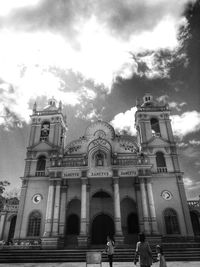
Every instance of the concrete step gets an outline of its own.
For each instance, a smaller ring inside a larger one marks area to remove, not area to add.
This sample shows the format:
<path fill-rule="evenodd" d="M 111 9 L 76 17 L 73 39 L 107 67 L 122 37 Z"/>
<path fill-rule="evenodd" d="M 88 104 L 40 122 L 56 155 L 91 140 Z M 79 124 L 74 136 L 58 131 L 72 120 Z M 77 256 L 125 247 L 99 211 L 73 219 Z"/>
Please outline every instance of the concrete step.
<path fill-rule="evenodd" d="M 43 249 L 36 250 L 26 249 L 22 250 L 12 249 L 0 249 L 0 263 L 7 263 L 44 262 L 86 262 L 86 251 L 102 251 L 104 248 L 99 248 L 97 249 L 75 249 L 53 250 L 41 250 Z M 175 245 L 173 244 L 163 244 L 164 249 L 164 253 L 167 261 L 200 261 L 200 243 L 196 244 L 189 244 L 191 245 L 186 247 L 184 243 L 180 243 Z M 133 261 L 134 255 L 136 250 L 130 247 L 128 248 L 115 248 L 114 261 L 119 262 L 124 262 Z M 154 245 L 152 248 L 154 258 L 156 258 L 155 247 Z M 107 261 L 107 255 L 103 254 L 102 257 L 103 261 Z"/>

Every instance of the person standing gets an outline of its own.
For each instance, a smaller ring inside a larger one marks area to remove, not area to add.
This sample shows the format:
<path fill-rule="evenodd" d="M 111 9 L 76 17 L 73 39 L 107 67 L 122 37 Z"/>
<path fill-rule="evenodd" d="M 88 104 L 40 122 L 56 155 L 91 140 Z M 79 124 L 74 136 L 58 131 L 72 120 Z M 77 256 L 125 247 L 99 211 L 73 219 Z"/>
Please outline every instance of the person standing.
<path fill-rule="evenodd" d="M 140 233 L 139 236 L 139 241 L 138 243 L 137 241 L 135 254 L 134 261 L 135 266 L 137 262 L 137 257 L 139 254 L 140 266 L 143 267 L 150 267 L 152 264 L 152 252 L 148 242 L 146 241 L 145 240 L 145 235 L 142 233 Z"/>
<path fill-rule="evenodd" d="M 114 240 L 111 239 L 110 236 L 107 236 L 106 251 L 107 254 L 110 267 L 114 266 L 112 265 L 113 263 L 114 245 L 115 245 Z"/>
<path fill-rule="evenodd" d="M 165 256 L 164 256 L 162 247 L 159 245 L 157 245 L 156 248 L 157 255 L 157 259 L 159 262 L 159 267 L 167 267 L 166 261 L 165 260 Z"/>

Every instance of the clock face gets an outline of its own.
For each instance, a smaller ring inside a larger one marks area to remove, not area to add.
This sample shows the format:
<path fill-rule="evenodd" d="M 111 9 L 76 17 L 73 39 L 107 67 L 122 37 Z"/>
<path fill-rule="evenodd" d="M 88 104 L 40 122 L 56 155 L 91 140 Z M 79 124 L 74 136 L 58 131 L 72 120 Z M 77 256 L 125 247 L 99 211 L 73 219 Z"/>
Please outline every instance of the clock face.
<path fill-rule="evenodd" d="M 166 190 L 162 192 L 161 195 L 163 198 L 163 199 L 168 200 L 172 199 L 172 195 L 171 192 L 170 192 Z"/>
<path fill-rule="evenodd" d="M 40 194 L 37 194 L 33 196 L 32 200 L 34 204 L 37 204 L 41 201 L 42 197 Z"/>

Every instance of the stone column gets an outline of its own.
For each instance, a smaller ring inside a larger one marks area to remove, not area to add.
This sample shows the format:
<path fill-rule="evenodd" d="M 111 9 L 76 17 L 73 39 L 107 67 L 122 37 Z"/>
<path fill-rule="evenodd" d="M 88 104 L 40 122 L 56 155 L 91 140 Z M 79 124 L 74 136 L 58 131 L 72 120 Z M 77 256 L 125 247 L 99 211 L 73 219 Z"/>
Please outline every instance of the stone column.
<path fill-rule="evenodd" d="M 140 232 L 144 232 L 144 225 L 143 218 L 142 203 L 141 196 L 140 185 L 138 179 L 137 179 L 135 183 L 136 199 L 137 208 L 138 216 L 139 224 L 139 228 Z"/>
<path fill-rule="evenodd" d="M 56 182 L 55 195 L 54 207 L 53 220 L 53 227 L 52 232 L 53 236 L 58 236 L 58 228 L 59 222 L 60 206 L 60 192 L 61 180 L 57 180 Z"/>
<path fill-rule="evenodd" d="M 83 247 L 87 246 L 87 242 L 88 238 L 87 233 L 87 178 L 82 178 L 81 181 L 81 219 L 80 230 L 80 234 L 78 238 L 78 242 L 79 246 L 83 246 Z"/>
<path fill-rule="evenodd" d="M 68 187 L 65 183 L 63 186 L 62 184 L 61 191 L 61 205 L 60 212 L 59 229 L 59 235 L 63 236 L 64 238 L 65 226 L 66 213 L 67 193 L 67 189 Z"/>
<path fill-rule="evenodd" d="M 145 182 L 144 178 L 140 178 L 140 189 L 142 197 L 142 203 L 143 215 L 144 227 L 144 231 L 146 234 L 150 234 L 151 231 L 149 221 L 149 216 L 147 200 L 147 196 L 145 186 Z"/>
<path fill-rule="evenodd" d="M 121 216 L 120 201 L 119 184 L 119 179 L 118 177 L 114 177 L 113 179 L 114 193 L 114 214 L 115 232 L 115 239 L 118 244 L 121 243 L 123 243 L 124 238 L 123 238 L 121 222 Z"/>
<path fill-rule="evenodd" d="M 90 186 L 91 185 L 87 184 L 87 202 L 86 207 L 87 205 L 86 216 L 86 224 L 87 228 L 86 231 L 88 236 L 89 236 L 89 232 L 90 228 L 89 229 L 90 223 L 89 219 L 90 217 Z"/>
<path fill-rule="evenodd" d="M 4 210 L 2 213 L 1 211 L 0 224 L 0 240 L 3 240 L 4 238 L 4 230 L 6 217 L 6 213 Z"/>
<path fill-rule="evenodd" d="M 46 215 L 45 224 L 45 228 L 43 236 L 46 237 L 47 237 L 51 236 L 52 228 L 53 209 L 54 199 L 54 192 L 55 188 L 54 186 L 54 182 L 55 181 L 51 180 L 50 181 L 48 196 L 47 202 Z"/>
<path fill-rule="evenodd" d="M 156 215 L 154 201 L 152 188 L 152 184 L 151 181 L 147 181 L 147 187 L 148 197 L 149 203 L 150 215 L 151 219 L 152 233 L 154 234 L 158 234 L 158 227 L 156 217 Z"/>

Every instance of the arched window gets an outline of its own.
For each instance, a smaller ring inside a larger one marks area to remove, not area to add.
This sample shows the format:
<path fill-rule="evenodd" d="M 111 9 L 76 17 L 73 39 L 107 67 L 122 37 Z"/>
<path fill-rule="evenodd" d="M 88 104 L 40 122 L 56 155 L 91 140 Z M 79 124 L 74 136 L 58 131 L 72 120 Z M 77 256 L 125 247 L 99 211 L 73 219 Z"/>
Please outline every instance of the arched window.
<path fill-rule="evenodd" d="M 46 157 L 44 156 L 40 156 L 37 161 L 36 174 L 36 176 L 44 176 L 45 174 L 46 161 Z"/>
<path fill-rule="evenodd" d="M 37 211 L 33 212 L 32 212 L 29 217 L 28 225 L 28 229 L 27 236 L 36 236 L 34 237 L 40 236 L 40 232 L 41 220 L 41 214 Z"/>
<path fill-rule="evenodd" d="M 160 136 L 160 128 L 158 119 L 154 118 L 153 117 L 150 121 L 151 125 L 152 135 L 155 136 Z"/>
<path fill-rule="evenodd" d="M 50 128 L 50 122 L 43 122 L 43 125 L 42 123 L 41 128 L 40 141 L 47 141 L 48 139 Z"/>
<path fill-rule="evenodd" d="M 67 222 L 67 234 L 75 235 L 79 235 L 80 229 L 79 217 L 75 214 L 73 214 L 69 216 Z"/>
<path fill-rule="evenodd" d="M 166 233 L 169 234 L 180 234 L 180 231 L 178 221 L 177 215 L 175 211 L 176 210 L 170 209 L 166 209 L 164 213 L 164 217 L 166 229 Z"/>
<path fill-rule="evenodd" d="M 99 153 L 96 154 L 95 159 L 95 165 L 98 166 L 104 166 L 104 155 L 103 154 L 99 152 Z"/>
<path fill-rule="evenodd" d="M 136 213 L 130 213 L 127 218 L 127 223 L 128 233 L 130 234 L 134 234 L 139 232 L 139 228 L 138 217 Z"/>
<path fill-rule="evenodd" d="M 15 227 L 16 223 L 17 216 L 15 215 L 11 218 L 10 223 L 10 225 L 8 237 L 8 241 L 7 239 L 8 242 L 12 240 L 14 236 Z"/>
<path fill-rule="evenodd" d="M 167 172 L 166 164 L 165 159 L 163 152 L 158 152 L 157 151 L 156 156 L 157 172 Z"/>
<path fill-rule="evenodd" d="M 195 235 L 200 235 L 200 223 L 198 214 L 192 211 L 190 211 L 191 220 L 193 229 Z"/>

